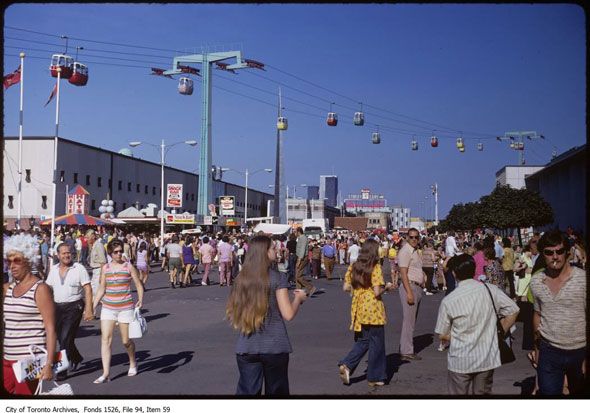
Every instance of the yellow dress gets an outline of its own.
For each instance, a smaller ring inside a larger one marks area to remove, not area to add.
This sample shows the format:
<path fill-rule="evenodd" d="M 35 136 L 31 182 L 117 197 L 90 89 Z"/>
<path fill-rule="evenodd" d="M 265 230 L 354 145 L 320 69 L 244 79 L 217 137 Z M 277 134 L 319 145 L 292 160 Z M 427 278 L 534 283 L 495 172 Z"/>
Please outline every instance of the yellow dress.
<path fill-rule="evenodd" d="M 382 273 L 381 267 L 378 263 L 374 268 L 371 277 L 371 287 L 367 288 L 360 287 L 352 290 L 351 317 L 351 322 L 350 329 L 356 332 L 360 332 L 362 324 L 375 325 L 386 325 L 386 317 L 385 308 L 382 300 L 375 297 L 373 290 L 373 286 L 381 286 L 385 285 Z M 345 275 L 345 283 L 351 285 L 352 275 L 352 264 Z"/>

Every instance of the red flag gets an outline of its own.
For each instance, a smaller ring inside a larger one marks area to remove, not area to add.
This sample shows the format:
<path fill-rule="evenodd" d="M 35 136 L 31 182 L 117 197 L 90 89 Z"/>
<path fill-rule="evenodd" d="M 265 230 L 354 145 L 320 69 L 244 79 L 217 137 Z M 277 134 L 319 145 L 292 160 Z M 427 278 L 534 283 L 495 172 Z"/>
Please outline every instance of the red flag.
<path fill-rule="evenodd" d="M 50 102 L 56 94 L 57 92 L 57 83 L 56 83 L 50 95 L 48 100 L 45 104 L 44 107 L 46 107 Z"/>
<path fill-rule="evenodd" d="M 21 67 L 19 64 L 19 66 L 15 72 L 9 74 L 4 76 L 3 82 L 4 88 L 5 90 L 11 86 L 20 82 L 21 78 Z"/>

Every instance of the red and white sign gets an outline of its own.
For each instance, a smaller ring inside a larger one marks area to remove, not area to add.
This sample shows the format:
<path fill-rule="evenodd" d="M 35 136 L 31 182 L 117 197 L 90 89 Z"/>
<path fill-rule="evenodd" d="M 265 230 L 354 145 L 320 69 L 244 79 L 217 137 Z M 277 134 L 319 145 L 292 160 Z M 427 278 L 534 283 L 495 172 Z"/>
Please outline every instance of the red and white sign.
<path fill-rule="evenodd" d="M 167 184 L 167 197 L 166 206 L 170 208 L 181 208 L 183 199 L 183 184 Z"/>

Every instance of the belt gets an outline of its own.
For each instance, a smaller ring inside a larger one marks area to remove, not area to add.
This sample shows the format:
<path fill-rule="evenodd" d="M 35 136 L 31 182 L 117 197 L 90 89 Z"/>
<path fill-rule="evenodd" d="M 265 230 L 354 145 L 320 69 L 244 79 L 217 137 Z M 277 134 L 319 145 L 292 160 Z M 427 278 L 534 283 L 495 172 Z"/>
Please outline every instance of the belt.
<path fill-rule="evenodd" d="M 412 280 L 410 280 L 410 283 L 415 285 L 421 288 L 422 288 L 422 284 L 414 281 Z"/>

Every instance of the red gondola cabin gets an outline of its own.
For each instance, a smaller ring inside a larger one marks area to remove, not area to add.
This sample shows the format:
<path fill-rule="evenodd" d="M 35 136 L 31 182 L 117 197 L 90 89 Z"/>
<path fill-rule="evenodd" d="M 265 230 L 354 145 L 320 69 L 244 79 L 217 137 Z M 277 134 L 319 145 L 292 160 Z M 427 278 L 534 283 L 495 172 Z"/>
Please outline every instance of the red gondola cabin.
<path fill-rule="evenodd" d="M 73 68 L 73 72 L 72 76 L 68 80 L 68 82 L 76 86 L 85 86 L 88 81 L 88 70 L 87 66 L 83 64 L 78 62 L 74 62 Z"/>
<path fill-rule="evenodd" d="M 59 54 L 53 54 L 50 67 L 51 75 L 53 77 L 58 77 L 57 68 L 61 68 L 61 78 L 68 79 L 72 76 L 73 72 L 74 61 L 72 57 L 67 55 Z"/>

